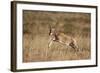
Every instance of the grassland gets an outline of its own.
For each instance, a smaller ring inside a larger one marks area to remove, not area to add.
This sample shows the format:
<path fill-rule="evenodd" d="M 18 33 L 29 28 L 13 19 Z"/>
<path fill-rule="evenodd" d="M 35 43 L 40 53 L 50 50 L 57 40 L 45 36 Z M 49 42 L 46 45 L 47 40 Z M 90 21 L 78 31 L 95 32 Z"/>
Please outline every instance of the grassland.
<path fill-rule="evenodd" d="M 91 22 L 90 18 L 91 15 L 87 13 L 79 13 L 57 12 L 50 12 L 34 11 L 30 11 L 24 10 L 23 13 L 23 62 L 31 62 L 48 61 L 54 61 L 71 60 L 75 60 L 90 59 L 91 57 L 91 42 L 90 44 L 91 37 L 90 30 L 91 30 L 90 26 Z M 80 51 L 74 52 L 76 51 L 69 47 L 67 49 L 66 46 L 61 44 L 57 42 L 53 42 L 53 45 L 49 48 L 48 49 L 49 31 L 49 23 L 52 27 L 56 27 L 56 29 L 70 36 L 75 38 L 78 44 Z"/>

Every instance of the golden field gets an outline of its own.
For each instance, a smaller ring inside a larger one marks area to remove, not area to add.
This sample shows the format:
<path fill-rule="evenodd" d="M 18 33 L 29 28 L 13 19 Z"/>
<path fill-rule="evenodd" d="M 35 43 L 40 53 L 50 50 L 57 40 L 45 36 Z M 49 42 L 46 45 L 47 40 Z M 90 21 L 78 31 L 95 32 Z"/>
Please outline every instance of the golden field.
<path fill-rule="evenodd" d="M 71 60 L 75 60 L 90 59 L 91 57 L 91 36 L 90 31 L 91 33 L 91 27 L 90 22 L 91 22 L 90 18 L 91 15 L 87 13 L 80 13 L 62 12 L 54 12 L 34 11 L 30 11 L 24 10 L 23 13 L 23 62 L 32 62 L 49 61 L 54 61 Z M 75 38 L 79 47 L 79 51 L 75 51 L 75 50 L 71 48 L 59 43 L 60 42 L 53 42 L 53 45 L 49 48 L 48 49 L 49 33 L 49 24 L 53 27 L 54 27 L 58 30 L 71 37 Z"/>

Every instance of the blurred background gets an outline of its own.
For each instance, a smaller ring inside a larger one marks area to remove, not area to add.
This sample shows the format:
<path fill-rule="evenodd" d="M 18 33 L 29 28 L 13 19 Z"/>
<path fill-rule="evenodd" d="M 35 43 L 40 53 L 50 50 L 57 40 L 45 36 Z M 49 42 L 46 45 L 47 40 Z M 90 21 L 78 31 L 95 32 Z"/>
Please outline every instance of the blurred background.
<path fill-rule="evenodd" d="M 90 33 L 91 29 L 91 14 L 87 13 L 83 13 L 67 12 L 53 12 L 39 11 L 23 10 L 23 48 L 24 46 L 23 53 L 23 62 L 29 62 L 46 61 L 50 61 L 67 60 L 75 60 L 86 59 L 90 59 L 91 53 L 90 54 L 91 48 L 91 43 L 90 45 L 91 35 Z M 80 50 L 82 51 L 75 53 L 72 48 L 67 48 L 63 45 L 57 42 L 54 42 L 51 48 L 48 48 L 49 34 L 49 24 L 50 25 L 55 28 L 59 31 L 65 34 L 71 36 L 69 37 L 74 37 L 77 41 Z"/>

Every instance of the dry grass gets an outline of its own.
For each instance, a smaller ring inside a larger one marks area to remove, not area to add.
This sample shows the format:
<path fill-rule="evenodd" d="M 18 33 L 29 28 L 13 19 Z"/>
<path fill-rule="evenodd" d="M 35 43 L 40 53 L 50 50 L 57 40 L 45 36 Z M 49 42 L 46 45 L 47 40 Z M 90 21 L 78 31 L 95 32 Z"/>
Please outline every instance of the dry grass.
<path fill-rule="evenodd" d="M 48 48 L 48 38 L 36 36 L 33 40 L 31 39 L 27 39 L 30 37 L 24 37 L 24 39 L 28 42 L 30 43 L 27 43 L 24 41 L 25 44 L 23 44 L 28 46 L 24 47 L 24 62 L 33 62 L 37 61 L 35 62 L 40 61 L 50 61 L 65 60 L 76 60 L 85 59 L 89 59 L 90 57 L 90 42 L 88 41 L 89 39 L 79 37 L 75 39 L 79 40 L 77 41 L 80 48 L 80 51 L 75 52 L 75 50 L 69 47 L 67 49 L 66 46 L 61 44 L 57 42 L 54 42 L 52 46 L 50 47 L 52 48 Z"/>
<path fill-rule="evenodd" d="M 66 13 L 58 12 L 60 13 L 52 12 L 44 12 L 36 11 L 38 12 L 30 11 L 24 11 L 23 20 L 24 24 L 23 37 L 23 62 L 31 62 L 48 61 L 71 60 L 89 59 L 91 58 L 91 54 L 90 33 L 90 14 L 80 13 Z M 67 49 L 66 46 L 61 44 L 57 42 L 54 42 L 50 49 L 49 47 L 48 49 L 48 42 L 49 38 L 48 31 L 49 33 L 48 24 L 50 24 L 54 27 L 55 26 L 57 26 L 57 29 L 62 31 L 63 32 L 67 35 L 73 36 L 76 40 L 78 44 L 79 48 L 80 51 L 75 52 L 75 50 L 69 47 Z M 59 21 L 58 25 L 53 24 L 57 21 Z"/>

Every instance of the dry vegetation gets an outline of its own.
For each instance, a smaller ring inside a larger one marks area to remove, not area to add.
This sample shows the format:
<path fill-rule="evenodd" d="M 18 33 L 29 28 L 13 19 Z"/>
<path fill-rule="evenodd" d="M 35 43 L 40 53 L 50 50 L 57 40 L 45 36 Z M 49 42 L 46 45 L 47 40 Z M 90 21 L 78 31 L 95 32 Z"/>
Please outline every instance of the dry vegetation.
<path fill-rule="evenodd" d="M 32 62 L 47 61 L 70 60 L 90 59 L 91 55 L 91 49 L 90 38 L 91 40 L 90 31 L 90 14 L 86 13 L 74 13 L 54 12 L 50 12 L 34 11 L 30 11 L 24 10 L 23 13 L 23 62 Z M 75 52 L 74 50 L 69 47 L 67 49 L 66 46 L 61 44 L 57 42 L 54 42 L 50 49 L 49 47 L 48 49 L 49 31 L 49 27 L 48 29 L 49 24 L 53 27 L 55 27 L 59 30 L 67 35 L 68 35 L 75 38 L 77 40 L 80 51 Z M 57 23 L 59 24 L 54 24 Z"/>

